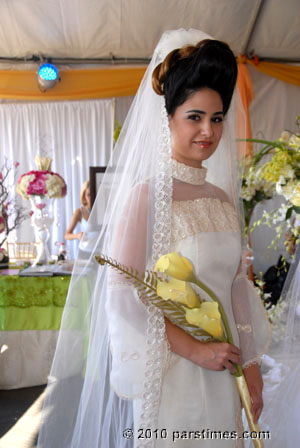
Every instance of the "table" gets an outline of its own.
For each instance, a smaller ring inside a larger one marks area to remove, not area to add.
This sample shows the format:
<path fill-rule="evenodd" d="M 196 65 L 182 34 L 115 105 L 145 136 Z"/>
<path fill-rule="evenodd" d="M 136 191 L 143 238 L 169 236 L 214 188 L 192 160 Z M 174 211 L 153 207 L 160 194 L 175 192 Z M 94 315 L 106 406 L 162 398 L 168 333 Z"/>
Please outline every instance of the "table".
<path fill-rule="evenodd" d="M 20 277 L 16 275 L 0 275 L 0 348 L 1 352 L 0 359 L 0 389 L 9 389 L 34 386 L 46 383 L 49 373 L 55 349 L 64 306 L 71 277 L 56 276 L 50 277 Z"/>

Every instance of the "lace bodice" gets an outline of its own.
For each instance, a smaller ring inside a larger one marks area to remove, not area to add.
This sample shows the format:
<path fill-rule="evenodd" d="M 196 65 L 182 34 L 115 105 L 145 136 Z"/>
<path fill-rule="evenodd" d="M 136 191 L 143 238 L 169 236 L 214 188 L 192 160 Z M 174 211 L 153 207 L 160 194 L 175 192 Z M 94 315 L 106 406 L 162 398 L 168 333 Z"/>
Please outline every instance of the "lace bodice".
<path fill-rule="evenodd" d="M 200 198 L 195 200 L 183 201 L 173 201 L 172 208 L 172 227 L 171 238 L 172 242 L 194 235 L 200 232 L 209 232 L 232 231 L 239 232 L 239 222 L 235 211 L 232 205 L 227 202 L 223 202 L 218 198 Z"/>

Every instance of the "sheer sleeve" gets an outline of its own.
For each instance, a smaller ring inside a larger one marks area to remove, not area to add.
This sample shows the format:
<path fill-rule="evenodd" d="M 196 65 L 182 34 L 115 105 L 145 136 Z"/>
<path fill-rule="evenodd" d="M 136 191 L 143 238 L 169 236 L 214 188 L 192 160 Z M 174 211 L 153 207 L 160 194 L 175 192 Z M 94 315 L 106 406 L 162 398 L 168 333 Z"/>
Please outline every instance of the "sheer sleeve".
<path fill-rule="evenodd" d="M 233 312 L 239 336 L 240 346 L 242 357 L 242 364 L 244 368 L 254 363 L 258 363 L 262 355 L 266 352 L 271 339 L 271 328 L 267 316 L 260 298 L 256 292 L 253 284 L 248 280 L 247 276 L 240 267 L 232 285 L 232 302 Z"/>
<path fill-rule="evenodd" d="M 130 399 L 141 397 L 146 370 L 147 340 L 148 312 L 137 292 L 129 280 L 115 271 L 110 271 L 108 278 L 108 294 L 106 308 L 108 319 L 110 346 L 112 357 L 112 366 L 110 376 L 110 384 L 119 396 Z M 151 242 L 148 236 L 149 232 L 148 213 L 149 189 L 146 184 L 135 188 L 130 197 L 113 236 L 113 249 L 112 258 L 122 264 L 142 272 L 147 268 L 147 249 Z"/>

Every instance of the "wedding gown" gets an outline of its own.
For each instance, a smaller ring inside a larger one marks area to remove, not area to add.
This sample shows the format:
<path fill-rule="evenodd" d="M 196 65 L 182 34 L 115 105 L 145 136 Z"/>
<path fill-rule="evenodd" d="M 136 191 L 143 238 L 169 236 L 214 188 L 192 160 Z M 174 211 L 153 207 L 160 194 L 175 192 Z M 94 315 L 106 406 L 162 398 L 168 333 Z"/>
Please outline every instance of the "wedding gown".
<path fill-rule="evenodd" d="M 157 426 L 146 433 L 140 427 L 143 400 L 139 396 L 141 378 L 151 376 L 151 369 L 138 368 L 143 358 L 143 343 L 141 333 L 136 327 L 133 335 L 132 330 L 124 326 L 120 340 L 120 320 L 118 320 L 118 328 L 111 324 L 110 331 L 113 363 L 111 377 L 111 385 L 121 397 L 126 397 L 126 379 L 134 385 L 134 418 L 135 446 L 139 448 L 141 440 L 148 436 L 155 441 L 154 445 L 158 448 L 173 447 L 175 441 L 178 448 L 203 446 L 208 448 L 229 447 L 243 447 L 243 441 L 239 437 L 243 432 L 240 401 L 234 378 L 228 370 L 214 371 L 202 368 L 168 350 L 167 340 L 164 358 L 164 366 Z M 188 167 L 173 161 L 173 175 L 176 180 L 172 209 L 172 237 L 171 251 L 176 251 L 192 261 L 196 274 L 219 298 L 222 303 L 230 325 L 235 345 L 241 347 L 244 366 L 259 360 L 267 345 L 269 336 L 263 307 L 253 287 L 239 268 L 241 260 L 241 239 L 238 220 L 234 208 L 226 199 L 226 195 L 220 190 L 205 181 L 205 170 Z M 144 319 L 142 309 L 136 321 L 140 322 Z M 212 431 L 224 434 L 222 441 L 219 435 L 211 435 Z M 201 298 L 210 300 L 205 293 L 201 292 Z M 186 200 L 185 195 L 195 198 Z M 200 437 L 197 433 L 202 433 L 206 434 Z M 151 406 L 151 399 L 147 406 Z M 116 291 L 114 287 L 114 299 Z"/>

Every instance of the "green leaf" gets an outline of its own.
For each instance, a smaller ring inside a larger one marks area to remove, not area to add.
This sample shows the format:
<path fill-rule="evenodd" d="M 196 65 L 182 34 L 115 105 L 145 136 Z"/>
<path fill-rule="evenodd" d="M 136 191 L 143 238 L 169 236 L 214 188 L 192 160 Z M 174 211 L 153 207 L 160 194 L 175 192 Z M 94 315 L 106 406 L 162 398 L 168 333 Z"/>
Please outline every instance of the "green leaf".
<path fill-rule="evenodd" d="M 244 141 L 256 143 L 260 143 L 265 145 L 269 147 L 277 147 L 282 148 L 282 143 L 278 141 L 270 141 L 261 139 L 257 139 L 249 138 L 247 139 L 237 139 L 237 141 Z"/>
<path fill-rule="evenodd" d="M 285 218 L 287 220 L 291 218 L 292 213 L 294 209 L 294 206 L 293 206 L 289 208 L 288 207 Z"/>

